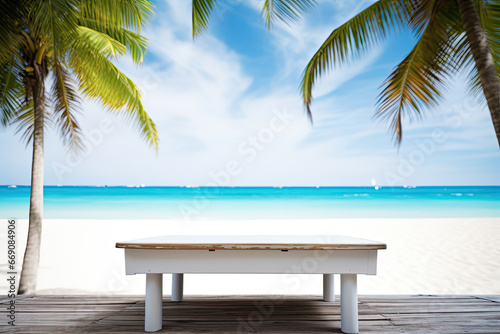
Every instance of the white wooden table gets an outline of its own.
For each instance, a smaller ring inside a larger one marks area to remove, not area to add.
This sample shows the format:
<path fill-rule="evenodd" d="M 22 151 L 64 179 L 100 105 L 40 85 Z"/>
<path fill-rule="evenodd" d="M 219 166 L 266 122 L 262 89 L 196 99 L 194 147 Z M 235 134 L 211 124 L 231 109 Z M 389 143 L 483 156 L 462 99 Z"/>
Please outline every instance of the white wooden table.
<path fill-rule="evenodd" d="M 152 332 L 162 329 L 162 273 L 169 273 L 173 275 L 171 300 L 179 303 L 183 299 L 183 273 L 238 273 L 288 274 L 292 273 L 315 274 L 323 274 L 323 300 L 334 301 L 333 274 L 341 274 L 341 330 L 345 333 L 358 333 L 357 274 L 376 275 L 377 251 L 386 248 L 385 244 L 379 242 L 342 236 L 320 235 L 279 235 L 259 236 L 239 235 L 235 236 L 225 235 L 172 235 L 116 243 L 116 247 L 125 249 L 126 275 L 146 274 L 145 331 Z"/>

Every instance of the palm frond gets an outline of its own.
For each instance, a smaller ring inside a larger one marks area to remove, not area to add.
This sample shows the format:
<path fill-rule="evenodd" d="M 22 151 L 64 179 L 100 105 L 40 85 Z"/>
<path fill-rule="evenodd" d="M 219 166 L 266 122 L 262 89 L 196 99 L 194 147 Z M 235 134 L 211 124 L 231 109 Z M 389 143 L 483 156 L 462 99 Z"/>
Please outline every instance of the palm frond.
<path fill-rule="evenodd" d="M 423 32 L 428 25 L 430 21 L 437 3 L 440 1 L 438 0 L 419 0 L 417 1 L 411 1 L 407 2 L 409 9 L 410 14 L 408 18 L 408 22 L 409 26 L 414 32 L 415 36 L 419 37 Z"/>
<path fill-rule="evenodd" d="M 31 14 L 33 17 L 32 23 L 29 28 L 32 37 L 35 43 L 48 43 L 52 49 L 56 58 L 60 55 L 65 54 L 68 49 L 71 42 L 77 38 L 76 24 L 78 12 L 77 8 L 78 0 L 51 0 L 49 1 L 36 1 L 31 8 Z"/>
<path fill-rule="evenodd" d="M 122 28 L 131 29 L 140 32 L 143 26 L 153 15 L 153 10 L 154 6 L 150 1 L 144 0 L 80 0 L 80 18 L 87 18 L 96 20 L 100 22 L 108 28 Z"/>
<path fill-rule="evenodd" d="M 156 148 L 158 147 L 158 135 L 156 126 L 143 107 L 139 90 L 132 80 L 125 75 L 110 61 L 102 54 L 92 49 L 88 46 L 82 47 L 77 42 L 73 47 L 73 56 L 69 60 L 72 69 L 77 76 L 80 83 L 80 89 L 86 97 L 97 100 L 110 110 L 112 111 L 124 113 L 128 118 L 133 120 L 139 129 L 143 137 Z"/>
<path fill-rule="evenodd" d="M 116 58 L 120 55 L 124 55 L 127 49 L 126 46 L 121 43 L 108 35 L 86 27 L 82 26 L 78 26 L 77 30 L 78 32 L 78 40 L 72 45 L 81 44 L 76 47 L 81 48 L 90 47 L 96 51 L 102 53 L 107 57 L 111 56 Z"/>
<path fill-rule="evenodd" d="M 64 144 L 76 151 L 82 150 L 81 141 L 81 130 L 75 116 L 81 111 L 81 100 L 76 91 L 76 84 L 75 82 L 62 64 L 58 62 L 53 66 L 53 83 L 51 91 L 54 113 L 53 118 L 60 131 Z"/>
<path fill-rule="evenodd" d="M 33 140 L 34 126 L 34 121 L 35 117 L 34 112 L 34 106 L 33 101 L 31 98 L 28 103 L 24 104 L 20 109 L 18 109 L 16 117 L 13 123 L 17 123 L 18 125 L 16 129 L 15 133 L 21 133 L 21 139 L 26 142 L 26 147 Z"/>
<path fill-rule="evenodd" d="M 135 29 L 140 32 L 144 24 L 152 18 L 153 14 L 153 10 L 154 6 L 152 2 L 145 0 L 125 0 L 117 1 L 115 0 L 111 3 L 117 3 L 120 7 L 120 11 L 122 18 L 123 25 L 121 26 L 124 28 L 131 29 Z"/>
<path fill-rule="evenodd" d="M 19 36 L 17 31 L 19 23 L 26 14 L 26 8 L 29 1 L 27 0 L 8 1 L 2 0 L 0 3 L 0 25 L 0 63 L 7 61 L 18 48 L 19 44 Z"/>
<path fill-rule="evenodd" d="M 453 63 L 455 68 L 459 68 L 463 70 L 463 71 L 467 71 L 466 76 L 468 88 L 468 95 L 472 97 L 477 99 L 478 102 L 486 102 L 477 69 L 473 58 L 468 40 L 464 31 L 457 40 L 456 45 L 453 51 L 451 62 Z"/>
<path fill-rule="evenodd" d="M 16 134 L 21 133 L 21 139 L 26 142 L 27 147 L 33 139 L 34 129 L 34 123 L 35 119 L 34 106 L 33 99 L 30 99 L 20 107 L 16 112 L 16 114 L 11 124 L 18 124 L 15 132 Z M 50 114 L 46 112 L 44 115 L 44 129 L 52 125 Z M 48 106 L 44 106 L 47 108 Z"/>
<path fill-rule="evenodd" d="M 12 57 L 9 61 L 4 61 L 0 68 L 0 123 L 5 127 L 11 123 L 22 104 L 25 96 L 24 87 L 22 80 L 21 71 L 23 70 L 16 59 Z"/>
<path fill-rule="evenodd" d="M 291 23 L 297 22 L 303 14 L 310 10 L 310 9 L 316 5 L 316 0 L 265 0 L 262 10 L 261 14 L 265 21 L 266 25 L 268 29 L 279 20 L 284 22 L 288 24 Z"/>
<path fill-rule="evenodd" d="M 194 38 L 199 35 L 208 28 L 209 21 L 211 13 L 217 4 L 217 0 L 192 0 L 192 34 Z"/>
<path fill-rule="evenodd" d="M 302 77 L 301 88 L 303 100 L 306 108 L 307 114 L 311 117 L 310 105 L 312 101 L 312 90 L 316 80 L 325 72 L 329 70 L 333 67 L 355 57 L 387 36 L 388 33 L 395 29 L 403 27 L 409 15 L 409 11 L 406 4 L 405 0 L 382 0 L 375 3 L 333 31 L 310 60 L 305 69 Z"/>
<path fill-rule="evenodd" d="M 415 117 L 420 117 L 423 111 L 436 106 L 441 99 L 442 92 L 447 86 L 447 79 L 456 72 L 452 59 L 452 52 L 460 38 L 462 30 L 458 20 L 459 14 L 457 6 L 453 3 L 444 7 L 436 1 L 431 16 L 417 43 L 409 54 L 395 69 L 384 84 L 377 103 L 377 112 L 375 116 L 389 122 L 397 145 L 402 141 L 402 120 L 406 115 L 411 119 Z"/>
<path fill-rule="evenodd" d="M 127 51 L 131 56 L 135 64 L 138 64 L 142 63 L 146 54 L 147 43 L 148 43 L 147 39 L 139 34 L 129 30 L 122 28 L 117 29 L 113 27 L 106 26 L 101 22 L 94 19 L 85 18 L 79 21 L 80 25 L 91 29 L 106 35 L 117 41 L 125 46 Z"/>

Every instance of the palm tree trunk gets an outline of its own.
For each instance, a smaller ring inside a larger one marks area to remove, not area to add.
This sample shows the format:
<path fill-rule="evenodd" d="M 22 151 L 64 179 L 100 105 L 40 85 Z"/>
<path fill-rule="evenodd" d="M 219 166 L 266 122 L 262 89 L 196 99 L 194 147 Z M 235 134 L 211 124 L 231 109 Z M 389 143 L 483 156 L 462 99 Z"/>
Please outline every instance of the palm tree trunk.
<path fill-rule="evenodd" d="M 19 294 L 35 294 L 40 254 L 42 225 L 43 207 L 44 159 L 44 140 L 45 94 L 43 73 L 39 70 L 36 76 L 33 88 L 33 97 L 35 118 L 34 122 L 33 149 L 31 185 L 28 238 L 23 263 L 19 287 Z"/>
<path fill-rule="evenodd" d="M 493 123 L 499 145 L 500 147 L 500 85 L 499 78 L 484 30 L 483 30 L 474 0 L 457 0 L 463 24 L 465 30 L 480 79 L 484 94 L 489 108 Z"/>

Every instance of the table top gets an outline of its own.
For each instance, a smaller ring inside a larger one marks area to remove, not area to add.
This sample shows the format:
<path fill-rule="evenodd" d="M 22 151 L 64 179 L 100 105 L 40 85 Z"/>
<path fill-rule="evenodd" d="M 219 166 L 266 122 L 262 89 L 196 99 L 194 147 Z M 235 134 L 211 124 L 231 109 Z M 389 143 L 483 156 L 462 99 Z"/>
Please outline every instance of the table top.
<path fill-rule="evenodd" d="M 337 235 L 169 235 L 115 243 L 117 248 L 136 249 L 191 250 L 371 250 L 386 249 L 386 244 L 376 241 Z"/>

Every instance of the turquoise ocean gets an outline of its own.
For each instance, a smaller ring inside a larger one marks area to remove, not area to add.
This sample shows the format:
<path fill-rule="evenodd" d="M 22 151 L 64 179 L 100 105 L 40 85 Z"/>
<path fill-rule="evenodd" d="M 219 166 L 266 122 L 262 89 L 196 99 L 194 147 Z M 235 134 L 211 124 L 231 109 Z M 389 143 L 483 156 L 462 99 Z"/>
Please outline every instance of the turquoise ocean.
<path fill-rule="evenodd" d="M 104 187 L 78 186 L 46 186 L 44 190 L 44 218 L 51 219 L 222 219 L 311 219 L 338 218 L 414 218 L 493 217 L 500 217 L 500 186 L 446 186 L 418 187 L 250 187 Z M 0 186 L 0 218 L 12 218 L 23 219 L 28 218 L 29 198 L 30 186 Z"/>

